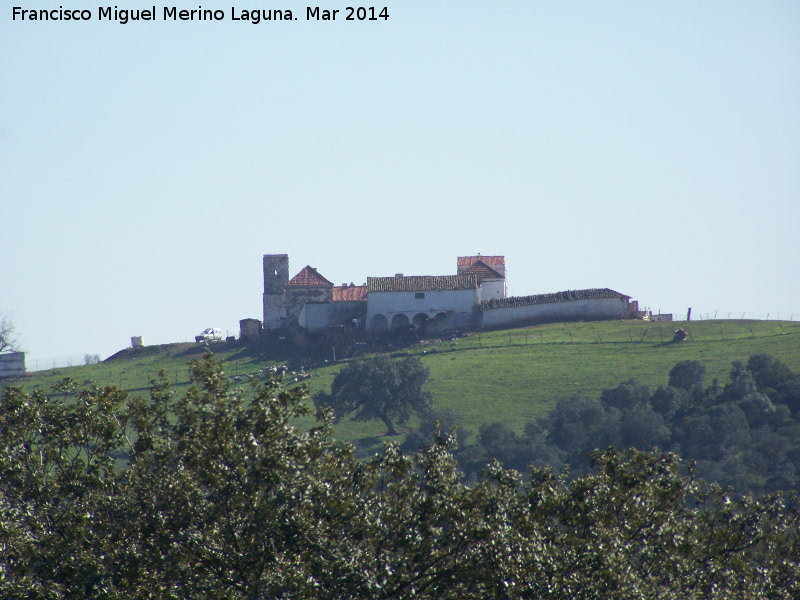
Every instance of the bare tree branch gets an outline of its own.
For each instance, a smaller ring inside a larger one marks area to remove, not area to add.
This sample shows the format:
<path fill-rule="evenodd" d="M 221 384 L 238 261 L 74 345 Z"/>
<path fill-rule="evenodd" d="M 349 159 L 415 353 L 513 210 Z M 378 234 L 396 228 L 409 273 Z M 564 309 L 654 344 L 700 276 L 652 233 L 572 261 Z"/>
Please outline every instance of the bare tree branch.
<path fill-rule="evenodd" d="M 11 352 L 17 350 L 17 346 L 18 342 L 16 332 L 15 325 L 12 319 L 6 315 L 0 316 L 0 352 Z"/>

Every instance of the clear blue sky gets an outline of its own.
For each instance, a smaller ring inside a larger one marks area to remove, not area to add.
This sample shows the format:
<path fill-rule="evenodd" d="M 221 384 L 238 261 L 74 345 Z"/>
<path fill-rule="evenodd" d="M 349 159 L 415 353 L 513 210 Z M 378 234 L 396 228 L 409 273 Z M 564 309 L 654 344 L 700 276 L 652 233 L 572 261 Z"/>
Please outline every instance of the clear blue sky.
<path fill-rule="evenodd" d="M 275 5 L 294 10 L 297 21 L 254 24 L 231 20 L 231 2 L 201 1 L 203 8 L 225 10 L 224 22 L 165 22 L 157 3 L 158 21 L 122 24 L 97 20 L 97 4 L 15 0 L 0 7 L 0 312 L 13 316 L 31 367 L 35 361 L 91 353 L 106 358 L 141 334 L 147 344 L 187 341 L 208 325 L 238 333 L 239 318 L 261 318 L 262 254 L 289 253 L 292 276 L 308 263 L 333 282 L 363 283 L 368 276 L 454 273 L 457 254 L 505 254 L 511 294 L 520 295 L 594 287 L 613 287 L 662 312 L 743 312 L 800 319 L 800 9 L 798 1 L 704 2 L 389 1 L 387 21 L 346 23 L 343 3 L 337 22 L 306 22 L 304 3 L 234 3 L 237 11 Z M 65 7 L 92 10 L 91 22 L 12 22 L 12 4 L 29 9 Z M 118 8 L 148 8 L 154 3 L 119 0 Z"/>

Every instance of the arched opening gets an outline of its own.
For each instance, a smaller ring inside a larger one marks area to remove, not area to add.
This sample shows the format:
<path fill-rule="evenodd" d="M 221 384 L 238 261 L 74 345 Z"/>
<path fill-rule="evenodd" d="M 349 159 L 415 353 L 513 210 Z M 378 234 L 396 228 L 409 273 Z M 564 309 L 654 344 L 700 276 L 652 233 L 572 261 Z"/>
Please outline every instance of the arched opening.
<path fill-rule="evenodd" d="M 387 317 L 382 314 L 376 314 L 371 317 L 370 323 L 370 329 L 384 330 L 388 329 L 388 322 Z"/>
<path fill-rule="evenodd" d="M 391 323 L 391 328 L 396 329 L 404 327 L 408 327 L 410 323 L 408 318 L 405 314 L 399 313 L 393 316 Z"/>
<path fill-rule="evenodd" d="M 437 314 L 436 314 L 434 318 L 435 320 L 440 321 L 446 319 L 446 314 L 447 313 L 441 312 Z"/>
<path fill-rule="evenodd" d="M 424 323 L 429 319 L 428 315 L 424 313 L 419 313 L 414 316 L 412 321 L 415 326 L 419 328 L 423 327 Z"/>

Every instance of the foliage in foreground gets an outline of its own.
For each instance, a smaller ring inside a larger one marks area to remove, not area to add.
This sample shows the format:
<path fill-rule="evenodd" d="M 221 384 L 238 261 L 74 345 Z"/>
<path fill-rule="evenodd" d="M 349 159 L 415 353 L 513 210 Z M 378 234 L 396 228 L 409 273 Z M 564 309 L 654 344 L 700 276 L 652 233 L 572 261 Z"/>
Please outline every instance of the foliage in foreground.
<path fill-rule="evenodd" d="M 114 387 L 91 387 L 80 393 L 79 402 L 64 405 L 39 393 L 7 388 L 0 406 L 0 598 L 628 598 L 796 598 L 800 593 L 800 519 L 795 498 L 779 494 L 731 502 L 720 489 L 681 475 L 676 455 L 608 450 L 592 454 L 597 473 L 568 481 L 546 469 L 532 469 L 528 481 L 494 463 L 474 485 L 465 486 L 449 450 L 450 435 L 438 435 L 433 445 L 410 457 L 391 444 L 369 462 L 355 461 L 352 449 L 330 439 L 330 414 L 321 414 L 320 426 L 303 433 L 292 426 L 293 419 L 307 410 L 303 389 L 280 391 L 275 380 L 257 387 L 254 402 L 246 403 L 230 388 L 217 363 L 210 357 L 192 364 L 194 385 L 183 399 L 175 399 L 165 378 L 153 382 L 150 400 L 137 399 Z"/>

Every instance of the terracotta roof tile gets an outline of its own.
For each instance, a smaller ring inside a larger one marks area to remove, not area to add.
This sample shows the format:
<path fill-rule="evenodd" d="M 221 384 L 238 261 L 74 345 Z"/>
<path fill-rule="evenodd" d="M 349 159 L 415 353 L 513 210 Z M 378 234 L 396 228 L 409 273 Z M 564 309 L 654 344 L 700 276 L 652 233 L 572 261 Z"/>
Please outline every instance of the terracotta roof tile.
<path fill-rule="evenodd" d="M 454 290 L 475 289 L 479 286 L 477 274 L 464 274 L 460 275 L 430 276 L 423 276 L 367 277 L 367 289 L 368 293 L 399 291 L 433 291 Z"/>
<path fill-rule="evenodd" d="M 285 285 L 290 286 L 303 286 L 316 287 L 333 286 L 333 283 L 329 281 L 321 275 L 313 268 L 309 266 L 306 266 Z"/>
<path fill-rule="evenodd" d="M 573 290 L 554 293 L 517 297 L 512 297 L 486 300 L 481 302 L 481 308 L 485 310 L 540 304 L 545 304 L 589 299 L 618 298 L 629 298 L 631 297 L 607 288 L 595 289 Z"/>
<path fill-rule="evenodd" d="M 481 261 L 479 260 L 460 272 L 463 274 L 474 274 L 478 276 L 478 281 L 481 282 L 485 279 L 504 279 L 504 276 Z"/>
<path fill-rule="evenodd" d="M 333 287 L 332 302 L 357 301 L 367 301 L 367 285 L 357 286 L 351 283 L 350 285 L 339 286 Z"/>
<path fill-rule="evenodd" d="M 472 265 L 479 261 L 491 267 L 494 266 L 505 266 L 505 256 L 484 256 L 478 255 L 476 256 L 463 256 L 457 257 L 457 266 L 463 267 Z"/>

